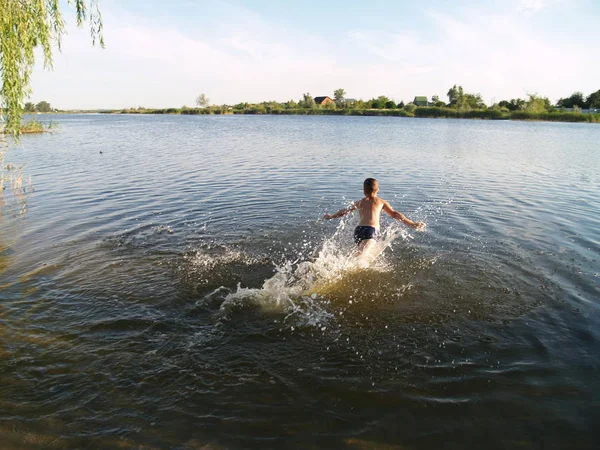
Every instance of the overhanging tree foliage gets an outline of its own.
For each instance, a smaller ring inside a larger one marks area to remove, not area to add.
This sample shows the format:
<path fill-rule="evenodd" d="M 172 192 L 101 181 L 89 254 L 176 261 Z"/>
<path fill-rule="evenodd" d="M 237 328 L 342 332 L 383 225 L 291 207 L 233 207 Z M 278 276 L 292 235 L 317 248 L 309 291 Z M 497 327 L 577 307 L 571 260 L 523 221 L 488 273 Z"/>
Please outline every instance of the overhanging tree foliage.
<path fill-rule="evenodd" d="M 59 4 L 59 0 L 0 0 L 0 73 L 2 84 L 0 91 L 0 105 L 2 117 L 6 122 L 6 129 L 16 135 L 19 132 L 24 99 L 30 94 L 30 77 L 35 61 L 35 48 L 41 48 L 44 56 L 44 68 L 52 68 L 53 47 L 61 48 L 61 38 L 65 31 Z M 97 0 L 68 0 L 69 4 L 75 5 L 77 25 L 81 26 L 85 21 L 89 21 L 92 44 L 99 42 L 100 46 L 104 47 L 101 16 L 98 7 Z"/>

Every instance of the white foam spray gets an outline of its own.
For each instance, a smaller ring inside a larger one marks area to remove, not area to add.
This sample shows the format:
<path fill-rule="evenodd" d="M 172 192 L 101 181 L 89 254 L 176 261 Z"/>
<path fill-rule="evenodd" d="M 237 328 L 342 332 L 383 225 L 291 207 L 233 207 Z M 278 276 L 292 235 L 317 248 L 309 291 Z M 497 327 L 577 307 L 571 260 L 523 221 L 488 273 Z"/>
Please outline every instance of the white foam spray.
<path fill-rule="evenodd" d="M 346 222 L 342 221 L 332 236 L 324 241 L 319 250 L 310 260 L 298 261 L 287 261 L 281 266 L 276 268 L 276 273 L 270 278 L 266 280 L 261 288 L 245 288 L 238 285 L 237 291 L 227 295 L 221 306 L 221 311 L 226 317 L 230 311 L 242 307 L 251 306 L 258 307 L 267 312 L 276 312 L 286 314 L 284 321 L 293 323 L 297 326 L 308 325 L 320 326 L 334 316 L 326 310 L 329 301 L 323 292 L 327 290 L 327 286 L 344 282 L 344 277 L 351 276 L 357 271 L 371 270 L 381 272 L 390 271 L 391 267 L 382 253 L 392 246 L 392 242 L 400 236 L 404 240 L 411 238 L 407 231 L 395 223 L 384 229 L 379 240 L 372 245 L 367 252 L 361 254 L 349 239 Z"/>

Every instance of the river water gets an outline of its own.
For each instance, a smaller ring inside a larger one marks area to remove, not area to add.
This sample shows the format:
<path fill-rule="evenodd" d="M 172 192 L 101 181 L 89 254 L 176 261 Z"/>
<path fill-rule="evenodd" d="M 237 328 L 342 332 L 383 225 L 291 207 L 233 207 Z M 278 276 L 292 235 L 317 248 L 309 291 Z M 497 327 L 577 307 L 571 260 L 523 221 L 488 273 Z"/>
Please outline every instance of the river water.
<path fill-rule="evenodd" d="M 298 448 L 398 449 L 481 448 L 597 448 L 600 442 L 600 129 L 599 125 L 370 117 L 61 115 L 55 133 L 25 136 L 9 150 L 8 159 L 24 163 L 33 183 L 22 196 L 5 191 L 0 226 L 0 439 L 3 448 L 183 448 L 187 449 Z M 367 268 L 358 267 L 350 256 L 356 215 L 328 222 L 319 219 L 362 197 L 362 181 L 369 176 L 380 180 L 380 195 L 411 219 L 428 223 L 426 233 L 417 232 L 383 217 L 384 253 Z"/>

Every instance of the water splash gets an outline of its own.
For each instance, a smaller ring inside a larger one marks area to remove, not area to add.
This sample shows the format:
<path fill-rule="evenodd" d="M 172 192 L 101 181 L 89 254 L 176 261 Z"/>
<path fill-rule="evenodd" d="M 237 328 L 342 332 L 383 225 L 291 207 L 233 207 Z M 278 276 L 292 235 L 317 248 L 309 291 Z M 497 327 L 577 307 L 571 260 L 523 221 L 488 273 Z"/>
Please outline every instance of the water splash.
<path fill-rule="evenodd" d="M 236 263 L 248 266 L 261 262 L 256 258 L 250 256 L 241 251 L 217 245 L 209 245 L 204 248 L 198 249 L 191 253 L 184 256 L 184 258 L 195 271 L 197 273 L 209 274 L 217 267 L 224 266 Z"/>
<path fill-rule="evenodd" d="M 411 236 L 396 223 L 384 229 L 379 240 L 371 246 L 367 252 L 361 253 L 356 246 L 348 244 L 348 233 L 342 233 L 346 227 L 346 222 L 340 222 L 334 234 L 323 242 L 319 250 L 308 260 L 286 261 L 275 269 L 275 274 L 264 282 L 261 288 L 245 288 L 238 284 L 237 290 L 228 294 L 219 308 L 225 319 L 234 311 L 250 306 L 259 308 L 266 313 L 285 313 L 284 322 L 292 323 L 296 326 L 321 326 L 334 316 L 326 307 L 331 303 L 327 294 L 333 290 L 342 288 L 346 282 L 356 277 L 358 273 L 369 271 L 383 273 L 391 270 L 391 266 L 383 254 L 386 249 L 391 248 L 393 241 L 399 237 L 406 241 Z"/>

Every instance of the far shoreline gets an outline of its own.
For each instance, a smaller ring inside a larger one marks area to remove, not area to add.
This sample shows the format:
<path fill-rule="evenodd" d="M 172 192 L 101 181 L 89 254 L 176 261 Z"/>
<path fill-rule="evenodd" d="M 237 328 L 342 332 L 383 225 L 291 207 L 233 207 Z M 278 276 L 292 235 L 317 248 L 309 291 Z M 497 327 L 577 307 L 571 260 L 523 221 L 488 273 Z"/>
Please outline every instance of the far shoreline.
<path fill-rule="evenodd" d="M 153 109 L 147 108 L 128 109 L 70 110 L 63 110 L 44 113 L 36 113 L 36 115 L 55 114 L 89 114 L 172 115 L 302 115 L 335 116 L 396 117 L 448 119 L 495 120 L 589 123 L 600 123 L 600 113 L 565 112 L 558 110 L 547 112 L 535 113 L 524 111 L 516 111 L 508 112 L 497 109 L 473 110 L 460 110 L 449 108 L 427 107 L 418 107 L 412 111 L 401 109 L 329 109 L 325 108 L 265 109 L 250 108 L 243 110 L 226 107 L 186 108 L 178 108 Z"/>

